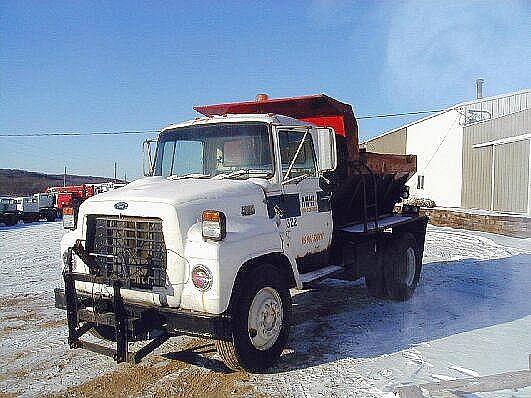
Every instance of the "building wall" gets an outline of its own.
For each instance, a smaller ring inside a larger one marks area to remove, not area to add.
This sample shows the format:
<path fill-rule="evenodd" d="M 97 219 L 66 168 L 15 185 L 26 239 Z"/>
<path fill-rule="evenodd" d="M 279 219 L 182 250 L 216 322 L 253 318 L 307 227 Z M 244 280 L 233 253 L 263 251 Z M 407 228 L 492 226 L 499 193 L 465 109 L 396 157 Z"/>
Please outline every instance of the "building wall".
<path fill-rule="evenodd" d="M 529 144 L 527 140 L 501 145 L 493 146 L 494 165 L 493 169 L 494 173 L 494 181 L 493 210 L 507 212 L 526 213 L 528 209 L 529 161 Z"/>
<path fill-rule="evenodd" d="M 368 152 L 384 153 L 391 154 L 406 154 L 406 127 L 396 131 L 368 141 L 364 144 Z"/>
<path fill-rule="evenodd" d="M 513 113 L 497 118 L 464 127 L 462 161 L 463 166 L 462 207 L 467 208 L 474 208 L 522 213 L 530 213 L 530 174 L 529 157 L 530 147 L 529 140 L 510 143 L 473 148 L 474 145 L 495 141 L 500 139 L 522 135 L 531 132 L 531 108 Z"/>
<path fill-rule="evenodd" d="M 462 167 L 462 147 L 463 127 L 459 124 L 460 114 L 455 110 L 450 110 L 407 127 L 406 153 L 417 155 L 417 172 L 408 182 L 412 196 L 433 199 L 438 206 L 451 207 L 461 207 Z M 418 176 L 424 176 L 424 189 L 417 189 Z"/>

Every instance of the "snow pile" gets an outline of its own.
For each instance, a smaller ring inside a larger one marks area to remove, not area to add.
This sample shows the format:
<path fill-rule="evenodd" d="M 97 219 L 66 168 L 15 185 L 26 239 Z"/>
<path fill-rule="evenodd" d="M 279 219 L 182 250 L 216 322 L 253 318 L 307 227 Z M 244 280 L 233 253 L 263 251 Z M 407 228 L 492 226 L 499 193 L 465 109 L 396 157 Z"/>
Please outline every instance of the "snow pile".
<path fill-rule="evenodd" d="M 156 352 L 169 354 L 164 358 L 151 355 L 142 366 L 153 367 L 153 371 L 137 372 L 130 366 L 118 366 L 109 358 L 82 350 L 70 350 L 67 345 L 65 313 L 53 307 L 53 288 L 61 285 L 59 253 L 59 240 L 64 232 L 60 223 L 37 223 L 0 229 L 0 392 L 33 396 L 57 391 L 88 382 L 105 373 L 108 380 L 125 380 L 134 373 L 137 388 L 143 388 L 146 396 L 157 395 L 158 387 L 171 384 L 175 391 L 187 391 L 203 380 L 211 380 L 218 388 L 219 396 L 253 396 L 257 393 L 281 397 L 357 397 L 394 398 L 393 390 L 398 386 L 526 369 L 531 341 L 531 304 L 529 298 L 531 287 L 531 246 L 529 241 L 447 228 L 429 227 L 426 242 L 425 263 L 419 288 L 410 301 L 401 303 L 370 299 L 362 282 L 326 280 L 314 291 L 299 291 L 294 297 L 294 323 L 290 340 L 279 365 L 264 375 L 225 374 L 217 356 L 210 345 L 205 350 L 206 354 L 178 353 L 184 348 L 202 343 L 198 339 L 174 338 Z M 497 392 L 496 397 L 531 397 L 531 387 L 517 392 Z M 120 384 L 106 383 L 105 388 L 109 394 L 121 395 Z M 244 389 L 235 388 L 234 380 L 247 383 Z M 154 369 L 160 365 L 164 372 Z"/>
<path fill-rule="evenodd" d="M 425 244 L 424 263 L 434 261 L 455 261 L 467 259 L 488 260 L 504 258 L 514 256 L 520 254 L 522 250 L 509 247 L 496 243 L 494 240 L 466 230 L 449 228 L 450 227 L 436 227 L 429 225 Z M 531 246 L 529 250 L 531 253 Z"/>

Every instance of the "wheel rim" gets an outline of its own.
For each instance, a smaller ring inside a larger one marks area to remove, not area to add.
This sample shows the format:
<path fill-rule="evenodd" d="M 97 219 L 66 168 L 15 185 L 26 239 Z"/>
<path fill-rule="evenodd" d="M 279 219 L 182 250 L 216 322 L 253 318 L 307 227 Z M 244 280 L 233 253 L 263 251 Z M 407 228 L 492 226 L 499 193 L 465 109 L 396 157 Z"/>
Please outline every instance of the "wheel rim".
<path fill-rule="evenodd" d="M 408 247 L 405 253 L 405 264 L 403 278 L 403 282 L 408 286 L 412 285 L 415 277 L 416 269 L 416 261 L 415 252 L 412 247 Z"/>
<path fill-rule="evenodd" d="M 279 293 L 273 288 L 269 287 L 264 287 L 256 294 L 249 309 L 248 322 L 248 330 L 250 339 L 253 346 L 259 350 L 266 350 L 272 347 L 279 337 L 282 326 L 283 317 L 282 302 Z"/>

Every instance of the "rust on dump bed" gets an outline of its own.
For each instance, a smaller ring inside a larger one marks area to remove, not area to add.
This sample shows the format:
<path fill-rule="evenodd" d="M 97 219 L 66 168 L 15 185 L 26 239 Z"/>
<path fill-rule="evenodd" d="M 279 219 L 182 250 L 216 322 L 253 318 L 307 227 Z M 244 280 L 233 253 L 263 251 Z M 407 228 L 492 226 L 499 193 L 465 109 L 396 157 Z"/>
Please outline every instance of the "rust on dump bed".
<path fill-rule="evenodd" d="M 360 161 L 365 164 L 376 174 L 394 174 L 398 177 L 402 177 L 406 175 L 408 180 L 417 170 L 417 155 L 384 154 L 369 152 L 362 150 L 360 152 Z"/>

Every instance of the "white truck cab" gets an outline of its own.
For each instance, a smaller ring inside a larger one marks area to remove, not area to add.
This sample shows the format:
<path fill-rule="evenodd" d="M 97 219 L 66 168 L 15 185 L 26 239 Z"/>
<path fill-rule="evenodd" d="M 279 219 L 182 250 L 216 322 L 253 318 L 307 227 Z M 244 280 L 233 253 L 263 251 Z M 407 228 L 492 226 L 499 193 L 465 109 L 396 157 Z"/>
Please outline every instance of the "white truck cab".
<path fill-rule="evenodd" d="M 136 358 L 127 352 L 127 342 L 159 335 L 149 344 L 158 345 L 171 336 L 183 333 L 211 337 L 217 340 L 218 351 L 229 367 L 258 371 L 268 368 L 279 358 L 289 335 L 291 305 L 290 288 L 303 288 L 305 284 L 328 275 L 342 273 L 355 280 L 361 270 L 342 258 L 342 237 L 357 233 L 334 228 L 331 182 L 329 178 L 338 165 L 335 130 L 330 127 L 317 125 L 291 117 L 267 113 L 201 117 L 165 128 L 158 137 L 156 152 L 147 177 L 133 182 L 120 189 L 102 193 L 87 200 L 80 206 L 76 230 L 65 235 L 60 245 L 64 264 L 65 291 L 56 288 L 56 305 L 67 310 L 69 325 L 69 342 L 72 347 L 95 348 L 78 338 L 89 328 L 103 338 L 117 341 L 117 349 L 112 353 L 118 361 Z M 420 272 L 421 256 L 420 242 L 411 236 L 399 246 L 404 277 L 398 276 L 400 293 L 388 291 L 393 298 L 407 298 L 415 288 Z M 369 224 L 365 217 L 362 242 L 375 252 L 378 238 L 370 237 Z M 374 271 L 374 286 L 383 290 L 383 271 Z M 372 231 L 376 237 L 383 233 L 375 215 Z M 385 227 L 411 222 L 404 216 Z"/>
<path fill-rule="evenodd" d="M 0 197 L 0 223 L 4 223 L 7 226 L 12 226 L 17 224 L 19 220 L 20 214 L 18 210 L 17 211 L 17 206 L 16 199 L 9 197 Z"/>

